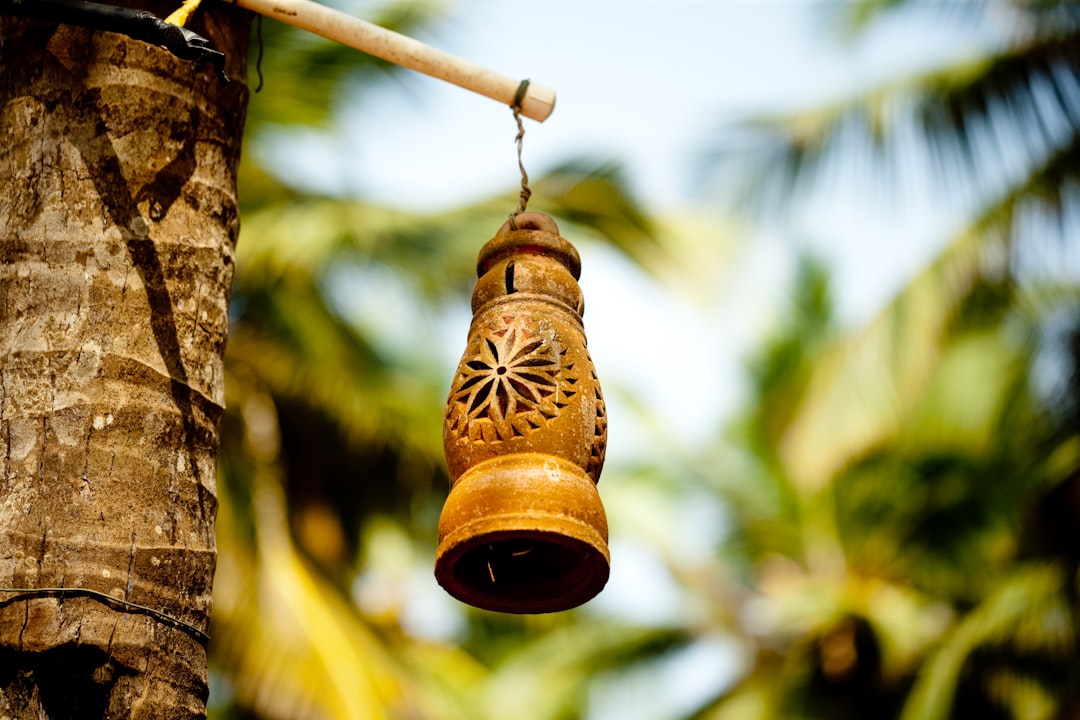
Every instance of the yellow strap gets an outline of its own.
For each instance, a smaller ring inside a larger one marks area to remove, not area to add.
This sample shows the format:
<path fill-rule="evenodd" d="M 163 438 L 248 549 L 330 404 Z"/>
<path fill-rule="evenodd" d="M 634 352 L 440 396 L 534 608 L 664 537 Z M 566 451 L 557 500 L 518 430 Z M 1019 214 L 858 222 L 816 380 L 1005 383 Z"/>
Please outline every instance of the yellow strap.
<path fill-rule="evenodd" d="M 199 7 L 201 0 L 183 0 L 182 5 L 165 19 L 165 22 L 183 27 L 191 14 Z"/>

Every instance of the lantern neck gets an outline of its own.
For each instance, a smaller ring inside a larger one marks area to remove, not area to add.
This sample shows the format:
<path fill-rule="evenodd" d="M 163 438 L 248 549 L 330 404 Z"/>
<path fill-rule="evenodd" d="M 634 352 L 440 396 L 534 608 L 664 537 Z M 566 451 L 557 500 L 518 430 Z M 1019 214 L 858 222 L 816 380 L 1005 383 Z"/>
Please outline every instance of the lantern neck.
<path fill-rule="evenodd" d="M 504 224 L 499 233 L 481 249 L 477 266 L 478 278 L 472 297 L 472 307 L 474 314 L 493 303 L 513 299 L 531 299 L 551 302 L 580 319 L 584 309 L 583 295 L 577 281 L 580 274 L 580 258 L 575 248 L 558 234 L 557 225 L 548 217 L 538 213 L 524 213 L 516 217 L 517 229 L 511 229 L 509 222 Z"/>

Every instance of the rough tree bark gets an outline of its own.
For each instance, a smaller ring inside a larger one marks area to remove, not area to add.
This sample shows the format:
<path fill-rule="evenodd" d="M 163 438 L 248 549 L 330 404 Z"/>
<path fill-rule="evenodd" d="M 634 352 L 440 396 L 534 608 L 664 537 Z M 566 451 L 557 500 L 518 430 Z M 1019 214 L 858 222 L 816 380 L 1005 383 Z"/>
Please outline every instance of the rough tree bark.
<path fill-rule="evenodd" d="M 161 49 L 117 34 L 12 18 L 0 18 L 0 586 L 7 588 L 70 588 L 64 593 L 0 592 L 0 718 L 204 718 L 207 693 L 205 631 L 208 626 L 214 568 L 215 464 L 223 402 L 222 365 L 238 218 L 235 179 L 248 92 L 244 79 L 249 18 L 224 3 L 209 3 L 193 17 L 192 27 L 227 54 L 231 83 L 223 86 L 209 67 L 195 67 Z M 80 587 L 149 608 L 113 603 Z M 160 15 L 174 8 L 146 6 Z"/>

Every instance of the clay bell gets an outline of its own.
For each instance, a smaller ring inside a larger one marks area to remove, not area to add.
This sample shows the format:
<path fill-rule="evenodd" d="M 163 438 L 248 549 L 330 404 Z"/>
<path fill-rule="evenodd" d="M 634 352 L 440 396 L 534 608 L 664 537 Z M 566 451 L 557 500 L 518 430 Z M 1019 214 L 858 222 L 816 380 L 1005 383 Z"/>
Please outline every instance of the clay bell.
<path fill-rule="evenodd" d="M 444 446 L 452 487 L 440 517 L 435 572 L 438 582 L 457 599 L 483 609 L 516 613 L 545 613 L 573 608 L 596 596 L 609 577 L 608 527 L 596 485 L 604 462 L 607 422 L 601 390 L 587 347 L 582 323 L 583 297 L 579 287 L 580 259 L 574 247 L 560 236 L 556 222 L 541 213 L 520 213 L 480 250 L 477 281 L 472 297 L 473 318 L 466 348 L 449 392 L 444 424 Z"/>

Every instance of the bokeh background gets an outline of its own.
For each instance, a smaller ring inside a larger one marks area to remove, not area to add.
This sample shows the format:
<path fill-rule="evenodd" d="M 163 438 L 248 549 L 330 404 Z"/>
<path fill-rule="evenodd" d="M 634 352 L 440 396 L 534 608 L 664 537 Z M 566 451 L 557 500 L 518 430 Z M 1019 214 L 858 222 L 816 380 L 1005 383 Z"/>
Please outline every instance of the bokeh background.
<path fill-rule="evenodd" d="M 443 401 L 465 341 L 476 252 L 517 204 L 516 126 L 508 107 L 266 20 L 253 38 L 249 82 L 253 89 L 241 177 L 242 223 L 227 361 L 227 404 L 220 463 L 219 562 L 212 633 L 211 717 L 598 720 L 806 718 L 1080 718 L 1080 379 L 1080 5 L 1062 1 L 708 0 L 389 0 L 336 6 L 501 72 L 554 86 L 559 104 L 545 124 L 525 120 L 524 159 L 534 192 L 529 209 L 550 213 L 582 254 L 588 342 L 609 403 L 610 445 L 600 488 L 611 524 L 612 575 L 606 590 L 580 609 L 547 616 L 512 616 L 469 609 L 443 593 L 432 577 L 437 517 L 448 488 L 441 448 Z"/>

